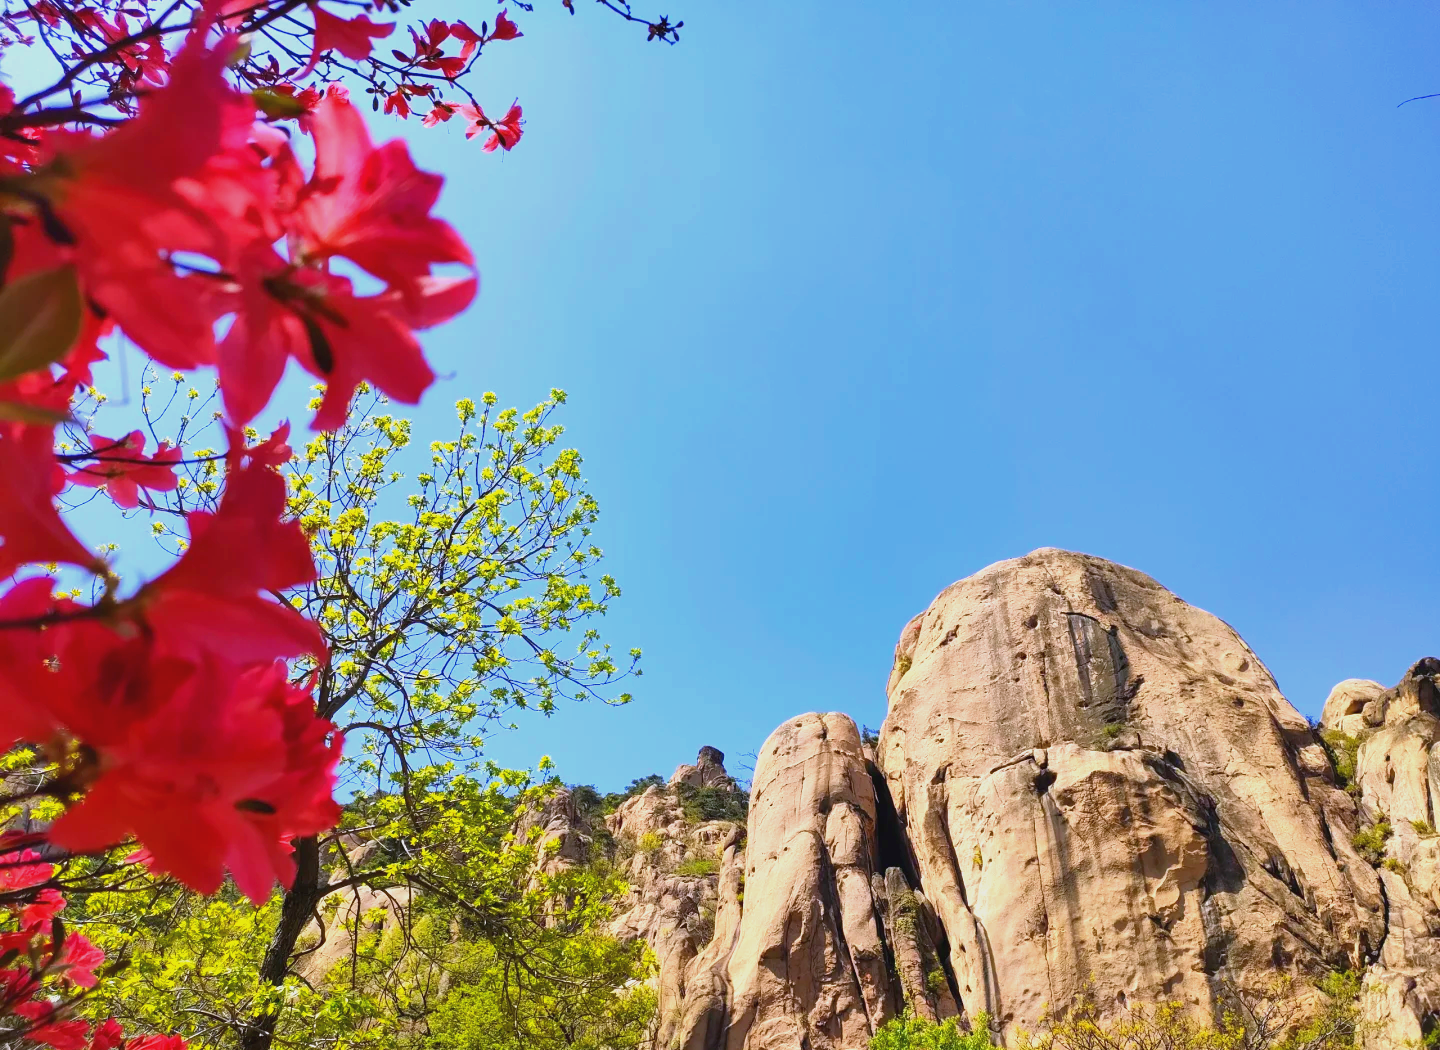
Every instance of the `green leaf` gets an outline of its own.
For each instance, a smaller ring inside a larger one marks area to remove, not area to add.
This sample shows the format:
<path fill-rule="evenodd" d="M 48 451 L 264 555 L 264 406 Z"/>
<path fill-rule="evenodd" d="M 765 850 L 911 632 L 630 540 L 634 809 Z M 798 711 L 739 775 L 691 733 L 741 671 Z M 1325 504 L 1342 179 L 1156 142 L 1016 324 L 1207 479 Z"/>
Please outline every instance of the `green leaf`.
<path fill-rule="evenodd" d="M 39 406 L 31 405 L 19 402 L 0 401 L 0 421 L 15 422 L 38 425 L 56 425 L 69 422 L 74 422 L 74 418 L 67 412 L 60 412 Z"/>
<path fill-rule="evenodd" d="M 0 381 L 7 381 L 42 368 L 64 357 L 74 344 L 80 332 L 83 306 L 75 268 L 67 266 L 31 273 L 9 283 L 0 292 Z"/>
<path fill-rule="evenodd" d="M 260 88 L 251 92 L 252 98 L 259 110 L 271 119 L 295 118 L 303 115 L 306 111 L 305 106 L 293 95 L 286 94 L 267 88 Z"/>

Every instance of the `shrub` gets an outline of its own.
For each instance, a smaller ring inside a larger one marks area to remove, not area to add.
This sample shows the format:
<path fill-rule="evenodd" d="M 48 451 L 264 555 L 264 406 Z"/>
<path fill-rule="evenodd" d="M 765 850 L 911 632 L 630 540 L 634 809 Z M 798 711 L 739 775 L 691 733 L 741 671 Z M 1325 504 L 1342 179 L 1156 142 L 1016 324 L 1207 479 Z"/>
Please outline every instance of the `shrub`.
<path fill-rule="evenodd" d="M 676 868 L 676 873 L 682 876 L 710 876 L 718 873 L 720 865 L 718 859 L 713 856 L 696 856 L 685 860 Z"/>
<path fill-rule="evenodd" d="M 1335 770 L 1337 783 L 1343 788 L 1350 788 L 1355 782 L 1359 748 L 1362 741 L 1361 737 L 1348 735 L 1339 730 L 1330 730 L 1319 733 L 1322 745 L 1330 757 Z"/>
<path fill-rule="evenodd" d="M 1384 813 L 1380 813 L 1369 827 L 1356 832 L 1352 837 L 1352 844 L 1365 860 L 1375 865 L 1381 864 L 1385 858 L 1386 842 L 1393 833 L 1393 829 Z"/>
<path fill-rule="evenodd" d="M 1230 988 L 1223 1020 L 1213 1027 L 1191 1013 L 1183 1003 L 1138 1004 L 1105 1018 L 1093 1000 L 1082 996 L 1061 1014 L 1043 1016 L 1035 1032 L 1017 1031 L 1013 1043 L 1017 1050 L 1354 1050 L 1359 1022 L 1360 973 L 1332 973 L 1316 986 L 1327 998 L 1318 1012 L 1306 1007 L 1304 998 L 1293 994 L 1294 981 L 1288 977 L 1278 980 L 1266 993 Z"/>
<path fill-rule="evenodd" d="M 1410 823 L 1415 832 L 1422 837 L 1434 837 L 1437 833 L 1435 826 L 1428 820 L 1412 820 Z"/>
<path fill-rule="evenodd" d="M 929 971 L 926 976 L 926 985 L 931 994 L 938 997 L 948 992 L 948 983 L 944 971 L 937 968 Z"/>
<path fill-rule="evenodd" d="M 637 844 L 637 849 L 651 859 L 664 846 L 664 839 L 656 832 L 647 832 L 640 837 Z"/>
<path fill-rule="evenodd" d="M 698 787 L 682 784 L 676 789 L 685 819 L 688 823 L 695 824 L 713 820 L 725 820 L 743 824 L 748 816 L 748 793 L 739 790 L 714 787 Z"/>
<path fill-rule="evenodd" d="M 975 1019 L 974 1029 L 968 1032 L 961 1030 L 954 1018 L 938 1023 L 918 1018 L 907 1012 L 901 1017 L 893 1019 L 882 1026 L 870 1040 L 870 1050 L 987 1050 L 991 1045 L 988 1014 L 980 1013 Z"/>

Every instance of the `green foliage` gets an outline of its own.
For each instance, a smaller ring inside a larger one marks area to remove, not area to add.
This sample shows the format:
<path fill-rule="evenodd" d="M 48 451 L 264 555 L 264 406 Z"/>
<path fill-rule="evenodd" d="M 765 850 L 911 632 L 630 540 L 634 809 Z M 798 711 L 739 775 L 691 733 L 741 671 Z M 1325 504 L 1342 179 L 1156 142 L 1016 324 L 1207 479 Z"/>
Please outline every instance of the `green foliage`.
<path fill-rule="evenodd" d="M 976 1016 L 973 1031 L 962 1031 L 954 1018 L 938 1023 L 918 1018 L 908 1012 L 904 1016 L 887 1021 L 871 1039 L 869 1045 L 870 1050 L 987 1050 L 992 1045 L 989 1030 L 989 1015 L 982 1013 Z"/>
<path fill-rule="evenodd" d="M 931 995 L 938 997 L 948 992 L 948 983 L 944 970 L 936 968 L 929 971 L 926 975 L 926 985 Z"/>
<path fill-rule="evenodd" d="M 652 786 L 665 788 L 665 779 L 657 773 L 634 779 L 624 791 L 608 793 L 602 796 L 592 785 L 577 785 L 571 787 L 572 797 L 581 816 L 593 824 L 603 817 L 613 813 L 628 799 L 643 794 Z"/>
<path fill-rule="evenodd" d="M 318 1050 L 429 1045 L 438 1010 L 485 1015 L 487 1030 L 511 1035 L 463 1044 L 472 1047 L 630 1045 L 617 1025 L 644 1028 L 654 1000 L 633 991 L 647 972 L 643 958 L 599 933 L 623 884 L 603 864 L 546 877 L 536 871 L 536 838 L 516 837 L 517 818 L 558 786 L 542 759 L 539 777 L 502 769 L 484 759 L 485 736 L 527 709 L 551 715 L 562 700 L 629 701 L 618 685 L 638 668 L 639 650 L 614 655 L 594 626 L 620 592 L 591 537 L 599 507 L 586 490 L 578 452 L 563 447 L 554 414 L 566 398 L 561 391 L 527 412 L 498 408 L 494 395 L 458 402 L 456 432 L 411 461 L 409 422 L 387 414 L 384 399 L 362 388 L 345 428 L 313 437 L 286 469 L 291 509 L 310 539 L 320 579 L 286 596 L 322 628 L 330 651 L 325 665 L 296 667 L 296 675 L 314 673 L 317 709 L 347 732 L 341 790 L 351 797 L 342 826 L 326 838 L 295 843 L 301 873 L 293 889 L 255 910 L 228 891 L 213 899 L 195 897 L 123 860 L 124 849 L 108 859 L 72 863 L 67 919 L 130 968 L 88 997 L 87 1010 L 133 1022 L 137 1031 L 178 1031 L 197 1047 L 275 1046 Z M 210 508 L 224 486 L 221 462 L 196 454 L 177 495 L 183 510 Z M 162 521 L 154 531 L 161 545 L 181 543 L 185 536 Z M 566 1033 L 544 1028 L 544 1017 L 564 1014 Z"/>
<path fill-rule="evenodd" d="M 908 672 L 912 665 L 913 661 L 910 655 L 903 654 L 896 658 L 894 670 L 899 678 L 903 678 Z"/>
<path fill-rule="evenodd" d="M 1317 1010 L 1310 996 L 1296 995 L 1292 979 L 1282 977 L 1264 994 L 1230 989 L 1224 1014 L 1219 1024 L 1209 1024 L 1183 1003 L 1135 1004 L 1105 1016 L 1090 997 L 1079 998 L 1062 1013 L 1043 1016 L 1035 1031 L 1018 1031 L 1013 1039 L 1016 1050 L 1353 1050 L 1357 1043 L 1361 975 L 1352 972 L 1332 973 L 1317 985 L 1323 999 Z"/>
<path fill-rule="evenodd" d="M 1102 737 L 1105 742 L 1112 742 L 1118 738 L 1124 731 L 1126 727 L 1123 723 L 1113 722 L 1105 725 L 1102 730 Z"/>
<path fill-rule="evenodd" d="M 714 820 L 725 820 L 743 824 L 747 821 L 749 797 L 748 793 L 734 789 L 709 786 L 702 787 L 680 784 L 676 789 L 685 819 L 688 823 L 696 824 Z"/>
<path fill-rule="evenodd" d="M 1357 767 L 1359 749 L 1362 742 L 1360 737 L 1347 734 L 1337 729 L 1320 732 L 1320 739 L 1331 760 L 1335 770 L 1337 783 L 1343 788 L 1349 788 L 1354 784 Z"/>
<path fill-rule="evenodd" d="M 1381 812 L 1371 825 L 1356 832 L 1352 837 L 1352 844 L 1364 859 L 1375 865 L 1381 864 L 1385 858 L 1387 840 L 1393 835 L 1393 829 L 1385 815 Z"/>
<path fill-rule="evenodd" d="M 1434 837 L 1437 833 L 1435 826 L 1429 820 L 1413 820 L 1410 822 L 1414 831 L 1422 837 Z"/>
<path fill-rule="evenodd" d="M 637 850 L 651 858 L 664 847 L 664 840 L 657 832 L 646 832 L 638 839 Z"/>
<path fill-rule="evenodd" d="M 520 974 L 518 991 L 512 967 L 482 944 L 468 951 L 452 970 L 453 983 L 426 1019 L 426 1035 L 414 1044 L 434 1050 L 636 1050 L 644 1044 L 656 1007 L 656 993 L 640 981 L 654 969 L 639 943 L 625 944 L 592 934 L 559 941 L 550 952 L 531 957 Z"/>
<path fill-rule="evenodd" d="M 676 874 L 684 876 L 710 876 L 718 873 L 720 865 L 718 858 L 712 855 L 689 857 L 676 868 Z"/>

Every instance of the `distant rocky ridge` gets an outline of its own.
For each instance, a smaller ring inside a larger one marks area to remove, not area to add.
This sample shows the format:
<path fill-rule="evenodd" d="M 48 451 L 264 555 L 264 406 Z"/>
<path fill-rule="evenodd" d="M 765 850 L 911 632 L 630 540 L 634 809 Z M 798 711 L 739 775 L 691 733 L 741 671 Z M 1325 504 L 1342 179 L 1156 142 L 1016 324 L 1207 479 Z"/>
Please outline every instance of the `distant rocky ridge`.
<path fill-rule="evenodd" d="M 1224 622 L 1183 602 L 1144 574 L 1097 558 L 1050 549 L 994 565 L 948 588 L 901 632 L 888 682 L 889 712 L 874 748 L 845 714 L 802 714 L 781 724 L 760 749 L 744 824 L 739 790 L 713 747 L 606 815 L 586 810 L 564 791 L 536 818 L 555 847 L 551 863 L 581 863 L 602 839 L 631 882 L 611 931 L 650 942 L 659 961 L 656 1050 L 862 1050 L 877 1027 L 906 1007 L 931 1018 L 990 1016 L 999 1040 L 1084 993 L 1111 1016 L 1136 1003 L 1178 1000 L 1200 1015 L 1217 1015 L 1236 992 L 1263 991 L 1288 974 L 1302 993 L 1331 970 L 1362 970 L 1366 1050 L 1416 1046 L 1440 1025 L 1440 746 L 1440 660 L 1420 660 L 1394 689 L 1356 680 L 1337 685 L 1315 729 L 1284 699 L 1262 662 Z M 730 798 L 738 804 L 721 819 L 703 819 Z"/>

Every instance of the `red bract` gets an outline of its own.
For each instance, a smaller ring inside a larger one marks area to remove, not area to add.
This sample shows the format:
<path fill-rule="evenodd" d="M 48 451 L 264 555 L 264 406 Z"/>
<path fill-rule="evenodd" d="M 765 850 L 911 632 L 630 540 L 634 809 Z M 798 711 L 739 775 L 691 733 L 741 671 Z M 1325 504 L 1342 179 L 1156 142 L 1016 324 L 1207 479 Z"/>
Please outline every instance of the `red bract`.
<path fill-rule="evenodd" d="M 90 1050 L 116 1050 L 124 1041 L 123 1030 L 117 1020 L 112 1017 L 97 1026 L 93 1034 Z"/>
<path fill-rule="evenodd" d="M 186 1041 L 178 1035 L 165 1035 L 149 1034 L 135 1037 L 126 1043 L 126 1050 L 186 1050 Z"/>
<path fill-rule="evenodd" d="M 244 434 L 233 430 L 229 431 L 230 441 L 230 454 L 232 466 L 238 466 L 244 461 L 277 469 L 290 461 L 294 454 L 288 442 L 291 424 L 284 422 L 267 439 L 253 446 L 245 446 Z"/>
<path fill-rule="evenodd" d="M 523 36 L 514 22 L 507 17 L 508 9 L 503 9 L 496 17 L 496 25 L 489 39 L 496 40 L 511 40 Z"/>
<path fill-rule="evenodd" d="M 0 855 L 0 894 L 10 895 L 22 890 L 43 884 L 53 876 L 54 870 L 53 865 L 42 861 L 40 854 L 29 849 Z"/>
<path fill-rule="evenodd" d="M 99 569 L 102 563 L 79 542 L 60 518 L 54 499 L 64 484 L 64 475 L 53 459 L 53 428 L 27 425 L 0 437 L 0 477 L 5 479 L 6 495 L 0 502 L 0 576 L 9 575 L 27 563 L 61 562 Z"/>
<path fill-rule="evenodd" d="M 364 14 L 349 20 L 341 19 L 325 11 L 316 3 L 309 6 L 315 22 L 313 52 L 306 66 L 296 78 L 308 77 L 326 51 L 334 50 L 353 60 L 365 59 L 371 54 L 374 40 L 387 37 L 394 31 L 394 24 L 377 24 Z"/>
<path fill-rule="evenodd" d="M 207 665 L 179 687 L 155 716 L 133 725 L 125 740 L 101 752 L 102 774 L 85 797 L 55 823 L 49 837 L 60 846 L 78 852 L 100 851 L 133 836 L 145 845 L 151 866 L 206 894 L 217 890 L 228 867 L 241 891 L 258 903 L 267 898 L 276 880 L 288 887 L 295 877 L 289 838 L 317 833 L 335 824 L 341 812 L 331 796 L 342 745 L 331 724 L 317 718 L 309 691 L 287 682 L 285 665 L 278 663 L 231 675 L 218 665 Z"/>
<path fill-rule="evenodd" d="M 296 214 L 295 229 L 303 241 L 306 257 L 344 256 L 382 280 L 396 285 L 428 274 L 433 263 L 473 264 L 473 256 L 450 224 L 430 214 L 441 192 L 443 177 L 416 169 L 404 141 L 394 140 L 374 149 L 359 112 L 349 103 L 326 98 L 304 122 L 316 142 L 315 170 L 311 185 L 317 189 L 306 195 Z M 334 187 L 322 193 L 317 187 Z"/>
<path fill-rule="evenodd" d="M 187 369 L 213 360 L 213 311 L 207 308 L 196 282 L 176 276 L 167 259 L 168 252 L 191 251 L 214 256 L 222 252 L 225 236 L 210 217 L 186 198 L 183 182 L 198 176 L 235 128 L 249 123 L 255 106 L 228 86 L 223 73 L 235 42 L 228 37 L 209 50 L 198 32 L 174 60 L 167 85 L 144 96 L 138 116 L 103 136 L 58 131 L 46 139 L 50 160 L 34 177 L 35 193 L 49 201 L 80 271 L 86 295 L 119 323 L 128 336 L 163 364 Z"/>
<path fill-rule="evenodd" d="M 94 970 L 106 961 L 104 952 L 87 939 L 83 934 L 70 933 L 64 938 L 59 956 L 53 964 L 62 969 L 64 978 L 78 987 L 93 988 L 98 980 Z"/>
<path fill-rule="evenodd" d="M 510 151 L 523 135 L 521 106 L 517 103 L 512 105 L 502 120 L 498 123 L 490 120 L 480 107 L 467 105 L 458 107 L 458 112 L 471 122 L 466 131 L 467 139 L 472 138 L 488 130 L 491 134 L 482 151 L 491 152 L 502 145 L 506 151 Z"/>
<path fill-rule="evenodd" d="M 267 248 L 258 248 L 254 272 L 265 276 L 242 283 L 236 319 L 220 346 L 220 367 L 229 415 L 239 423 L 252 418 L 263 407 L 282 375 L 287 360 L 294 358 L 309 372 L 326 380 L 325 394 L 313 425 L 319 429 L 334 429 L 344 422 L 352 394 L 361 381 L 368 381 L 397 401 L 414 405 L 435 378 L 411 329 L 438 324 L 468 306 L 478 285 L 473 277 L 442 282 L 419 276 L 378 296 L 355 296 L 350 280 L 317 270 L 292 268 Z M 410 269 L 403 253 L 397 249 L 394 270 Z"/>
<path fill-rule="evenodd" d="M 81 486 L 103 488 L 117 505 L 126 509 L 136 508 L 140 502 L 140 489 L 159 491 L 174 491 L 178 484 L 173 465 L 184 457 L 182 450 L 161 441 L 152 457 L 144 457 L 145 435 L 137 430 L 118 440 L 94 435 L 90 436 L 93 458 L 74 469 L 67 477 L 70 482 Z"/>
<path fill-rule="evenodd" d="M 484 42 L 483 38 L 462 21 L 458 21 L 450 24 L 449 31 L 452 36 L 462 41 L 462 49 L 459 57 L 462 61 L 467 61 L 478 46 Z"/>
<path fill-rule="evenodd" d="M 289 606 L 263 596 L 315 580 L 314 561 L 299 523 L 281 520 L 286 508 L 284 480 L 272 470 L 255 463 L 229 472 L 223 497 L 216 511 L 189 514 L 190 546 L 170 569 L 140 590 L 126 614 L 143 622 L 160 650 L 185 660 L 216 658 L 237 666 L 306 654 L 323 655 L 326 646 L 317 627 Z"/>

